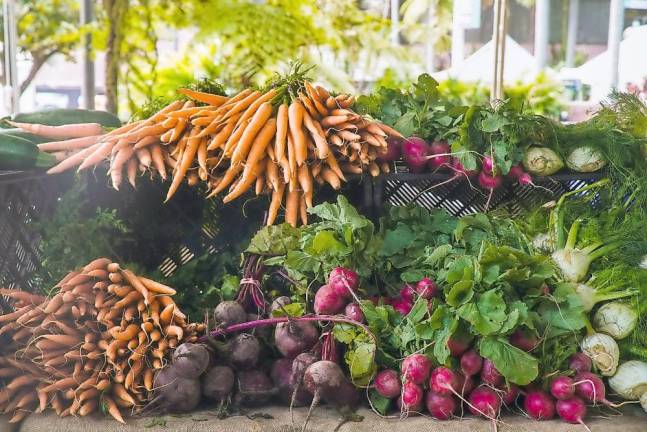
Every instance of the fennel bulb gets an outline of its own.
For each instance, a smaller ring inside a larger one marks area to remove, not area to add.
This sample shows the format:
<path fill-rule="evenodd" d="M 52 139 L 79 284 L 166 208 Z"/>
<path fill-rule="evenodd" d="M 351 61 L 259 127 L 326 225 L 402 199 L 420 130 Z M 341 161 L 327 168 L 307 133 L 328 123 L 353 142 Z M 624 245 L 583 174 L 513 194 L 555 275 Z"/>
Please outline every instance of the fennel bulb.
<path fill-rule="evenodd" d="M 618 341 L 630 335 L 635 328 L 638 320 L 638 315 L 632 307 L 624 303 L 616 302 L 611 302 L 603 305 L 597 310 L 593 318 L 593 324 L 596 331 L 608 334 Z"/>
<path fill-rule="evenodd" d="M 606 161 L 601 153 L 595 149 L 587 146 L 583 146 L 575 149 L 569 154 L 566 160 L 566 165 L 575 172 L 594 172 L 599 170 L 606 165 Z"/>
<path fill-rule="evenodd" d="M 585 337 L 582 342 L 582 350 L 592 361 L 594 365 L 600 372 L 604 376 L 613 376 L 618 366 L 619 358 L 619 347 L 613 338 L 605 334 L 599 333 L 595 333 Z"/>
<path fill-rule="evenodd" d="M 564 163 L 558 154 L 549 148 L 533 146 L 527 149 L 524 155 L 522 163 L 527 172 L 534 175 L 542 176 L 546 176 L 554 174 L 564 167 Z"/>
<path fill-rule="evenodd" d="M 637 400 L 647 393 L 647 363 L 636 360 L 631 360 L 621 364 L 618 368 L 616 373 L 608 381 L 610 386 L 613 391 L 622 397 L 627 400 Z"/>

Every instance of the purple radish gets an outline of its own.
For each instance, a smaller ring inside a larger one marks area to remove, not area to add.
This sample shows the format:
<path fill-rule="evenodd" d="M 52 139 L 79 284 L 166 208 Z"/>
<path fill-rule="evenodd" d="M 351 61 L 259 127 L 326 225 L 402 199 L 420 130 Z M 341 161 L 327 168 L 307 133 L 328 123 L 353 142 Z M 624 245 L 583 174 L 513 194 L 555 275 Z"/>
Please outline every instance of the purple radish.
<path fill-rule="evenodd" d="M 456 373 L 457 381 L 458 379 L 458 384 L 459 392 L 462 396 L 470 394 L 471 392 L 476 386 L 474 379 L 470 376 L 466 376 L 460 373 Z"/>
<path fill-rule="evenodd" d="M 539 339 L 533 334 L 529 331 L 518 329 L 510 335 L 509 340 L 510 344 L 524 351 L 529 352 L 535 349 L 539 343 Z"/>
<path fill-rule="evenodd" d="M 581 424 L 586 427 L 583 422 L 583 418 L 585 417 L 587 412 L 585 403 L 579 397 L 574 397 L 567 400 L 559 400 L 556 404 L 556 410 L 558 415 L 566 422 L 573 424 Z"/>
<path fill-rule="evenodd" d="M 425 406 L 433 418 L 440 420 L 447 420 L 451 418 L 457 410 L 459 405 L 454 397 L 450 395 L 442 395 L 429 390 L 425 397 Z"/>
<path fill-rule="evenodd" d="M 427 164 L 427 157 L 429 153 L 429 147 L 426 141 L 418 137 L 411 137 L 404 140 L 401 147 L 404 161 L 411 172 L 416 173 L 422 172 Z"/>
<path fill-rule="evenodd" d="M 377 393 L 386 398 L 391 399 L 400 395 L 402 385 L 397 371 L 390 369 L 380 371 L 376 376 L 374 384 Z"/>
<path fill-rule="evenodd" d="M 484 359 L 483 361 L 481 373 L 481 379 L 484 383 L 495 387 L 499 387 L 503 384 L 504 378 L 499 372 L 494 365 L 489 359 Z"/>
<path fill-rule="evenodd" d="M 333 315 L 341 312 L 344 308 L 347 302 L 347 299 L 339 295 L 339 293 L 329 285 L 324 285 L 315 293 L 314 306 L 314 310 L 317 315 Z"/>
<path fill-rule="evenodd" d="M 388 163 L 393 162 L 399 159 L 401 155 L 401 149 L 403 140 L 399 138 L 395 137 L 390 137 L 386 139 L 387 143 L 387 147 L 379 150 L 376 157 L 376 160 L 381 163 Z"/>
<path fill-rule="evenodd" d="M 576 375 L 574 379 L 574 384 L 576 388 L 576 394 L 587 402 L 594 403 L 592 404 L 601 403 L 613 407 L 616 405 L 606 399 L 605 386 L 601 378 L 590 372 L 581 372 Z"/>
<path fill-rule="evenodd" d="M 480 186 L 484 189 L 492 191 L 496 189 L 501 186 L 503 177 L 500 175 L 492 176 L 486 173 L 483 169 L 479 174 L 478 178 L 478 182 Z"/>
<path fill-rule="evenodd" d="M 539 390 L 527 392 L 524 401 L 524 407 L 527 414 L 532 418 L 536 420 L 548 420 L 553 418 L 555 414 L 555 404 L 553 400 L 546 392 Z"/>
<path fill-rule="evenodd" d="M 404 359 L 401 364 L 401 372 L 407 382 L 408 381 L 417 384 L 423 384 L 428 379 L 431 368 L 431 362 L 429 358 L 422 354 L 411 354 Z"/>
<path fill-rule="evenodd" d="M 460 361 L 461 369 L 465 375 L 470 377 L 476 375 L 481 371 L 483 363 L 483 358 L 478 354 L 476 350 L 472 349 L 465 352 L 461 357 Z"/>
<path fill-rule="evenodd" d="M 457 176 L 462 176 L 471 177 L 475 176 L 480 172 L 477 170 L 467 170 L 458 158 L 452 158 L 451 165 L 451 169 L 455 172 Z"/>
<path fill-rule="evenodd" d="M 459 381 L 457 378 L 455 373 L 450 369 L 443 366 L 439 366 L 432 371 L 429 383 L 429 388 L 434 392 L 440 395 L 450 395 L 454 393 L 458 393 L 461 389 L 459 385 Z"/>
<path fill-rule="evenodd" d="M 469 403 L 469 409 L 472 414 L 476 416 L 482 416 L 494 420 L 496 419 L 499 413 L 501 405 L 501 400 L 495 391 L 488 387 L 484 386 L 480 386 L 471 392 L 468 399 Z"/>
<path fill-rule="evenodd" d="M 569 369 L 579 373 L 580 372 L 590 372 L 592 369 L 592 360 L 585 354 L 581 352 L 577 352 L 570 357 L 569 364 Z"/>
<path fill-rule="evenodd" d="M 559 400 L 566 400 L 570 399 L 575 395 L 576 387 L 574 383 L 573 379 L 567 376 L 559 376 L 552 381 L 550 388 L 550 392 L 552 396 Z"/>
<path fill-rule="evenodd" d="M 493 159 L 489 156 L 485 156 L 483 159 L 482 164 L 482 172 L 484 172 L 488 175 L 490 176 L 494 176 L 495 174 L 495 168 Z"/>
<path fill-rule="evenodd" d="M 434 141 L 429 148 L 429 158 L 428 164 L 431 169 L 436 169 L 450 165 L 450 156 L 449 154 L 451 150 L 449 145 L 448 145 L 447 141 Z"/>
<path fill-rule="evenodd" d="M 451 357 L 460 357 L 463 353 L 469 349 L 469 345 L 468 342 L 459 337 L 450 337 L 447 342 L 447 346 L 450 351 Z"/>
<path fill-rule="evenodd" d="M 438 291 L 437 286 L 434 281 L 429 278 L 425 277 L 419 281 L 416 285 L 415 290 L 420 296 L 426 299 L 430 299 L 436 295 Z"/>
<path fill-rule="evenodd" d="M 355 321 L 362 323 L 364 322 L 364 316 L 361 309 L 360 305 L 356 303 L 350 303 L 345 306 L 344 315 L 349 318 Z"/>

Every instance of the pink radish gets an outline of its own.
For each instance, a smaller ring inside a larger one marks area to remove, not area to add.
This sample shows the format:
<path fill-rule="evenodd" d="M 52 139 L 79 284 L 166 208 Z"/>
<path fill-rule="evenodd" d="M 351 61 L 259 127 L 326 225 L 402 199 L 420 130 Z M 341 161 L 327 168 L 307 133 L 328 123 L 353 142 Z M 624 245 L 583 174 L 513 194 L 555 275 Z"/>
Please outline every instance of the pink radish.
<path fill-rule="evenodd" d="M 415 291 L 413 287 L 411 285 L 407 284 L 401 288 L 400 293 L 399 293 L 401 298 L 407 301 L 412 303 L 414 300 L 415 295 Z"/>
<path fill-rule="evenodd" d="M 551 397 L 543 391 L 538 390 L 529 392 L 526 394 L 524 402 L 524 407 L 527 414 L 532 418 L 536 420 L 545 420 L 552 419 L 555 414 L 555 403 Z"/>
<path fill-rule="evenodd" d="M 416 285 L 415 290 L 420 296 L 426 299 L 430 299 L 436 295 L 438 290 L 436 285 L 434 281 L 429 278 L 425 277 L 419 281 Z"/>
<path fill-rule="evenodd" d="M 617 406 L 606 399 L 605 386 L 601 378 L 590 372 L 581 372 L 574 377 L 577 396 L 581 397 L 586 401 L 594 404 L 599 403 L 609 406 Z"/>
<path fill-rule="evenodd" d="M 395 137 L 390 137 L 386 139 L 387 143 L 387 147 L 382 149 L 378 151 L 376 158 L 378 162 L 382 163 L 386 162 L 387 163 L 393 162 L 400 158 L 401 154 L 402 139 Z"/>
<path fill-rule="evenodd" d="M 442 395 L 429 390 L 425 397 L 425 406 L 433 418 L 440 420 L 447 420 L 451 418 L 456 411 L 459 405 L 454 397 L 450 395 Z"/>
<path fill-rule="evenodd" d="M 532 178 L 530 174 L 526 173 L 520 165 L 516 165 L 511 167 L 509 172 L 508 177 L 512 179 L 516 179 L 519 184 L 523 185 L 527 185 L 536 186 L 533 182 Z"/>
<path fill-rule="evenodd" d="M 588 430 L 590 429 L 583 423 L 583 419 L 586 415 L 586 407 L 584 402 L 579 397 L 574 397 L 567 400 L 559 400 L 556 404 L 556 410 L 559 416 L 565 421 L 572 424 L 581 424 Z"/>
<path fill-rule="evenodd" d="M 483 359 L 473 348 L 462 355 L 460 361 L 461 369 L 466 376 L 472 376 L 477 374 L 481 371 L 483 363 Z"/>
<path fill-rule="evenodd" d="M 401 398 L 402 404 L 401 402 L 402 408 L 406 411 L 416 411 L 420 409 L 422 405 L 423 393 L 422 388 L 418 385 L 412 382 L 405 382 L 402 388 Z"/>
<path fill-rule="evenodd" d="M 511 406 L 517 399 L 520 393 L 519 388 L 513 384 L 509 384 L 503 391 L 501 395 L 501 399 L 503 403 L 507 406 Z"/>
<path fill-rule="evenodd" d="M 486 173 L 483 169 L 479 174 L 478 178 L 478 182 L 480 186 L 484 189 L 492 191 L 496 189 L 501 186 L 503 179 L 501 175 L 492 176 Z"/>
<path fill-rule="evenodd" d="M 580 372 L 590 372 L 592 369 L 592 360 L 585 354 L 581 352 L 577 352 L 570 357 L 569 364 L 569 368 L 574 371 L 579 373 Z"/>
<path fill-rule="evenodd" d="M 480 415 L 495 421 L 499 413 L 501 405 L 500 404 L 500 399 L 493 389 L 485 386 L 480 386 L 471 392 L 468 405 L 471 413 L 476 416 Z"/>
<path fill-rule="evenodd" d="M 341 267 L 337 267 L 331 271 L 328 280 L 328 284 L 337 295 L 343 298 L 349 299 L 353 296 L 354 292 L 359 286 L 359 276 L 352 270 Z"/>
<path fill-rule="evenodd" d="M 401 147 L 404 161 L 411 172 L 416 173 L 422 172 L 427 164 L 427 157 L 429 153 L 429 147 L 426 141 L 418 137 L 411 137 L 404 140 Z"/>
<path fill-rule="evenodd" d="M 391 302 L 392 307 L 398 312 L 403 315 L 407 315 L 411 310 L 413 306 L 413 303 L 404 299 L 400 297 L 395 297 Z"/>
<path fill-rule="evenodd" d="M 380 371 L 375 378 L 375 389 L 377 393 L 386 398 L 390 399 L 394 398 L 400 394 L 402 385 L 397 371 L 390 369 Z"/>
<path fill-rule="evenodd" d="M 458 388 L 460 389 L 459 393 L 463 396 L 470 394 L 473 389 L 474 389 L 476 385 L 472 377 L 464 375 L 460 373 L 456 373 L 456 377 L 458 382 Z"/>
<path fill-rule="evenodd" d="M 401 364 L 401 372 L 407 382 L 408 381 L 417 384 L 422 384 L 428 379 L 431 368 L 431 362 L 429 358 L 422 354 L 411 354 L 404 359 Z"/>
<path fill-rule="evenodd" d="M 499 372 L 494 365 L 489 359 L 484 359 L 482 366 L 481 374 L 481 378 L 484 383 L 495 387 L 499 387 L 503 384 L 504 378 Z"/>
<path fill-rule="evenodd" d="M 539 339 L 533 334 L 529 331 L 527 331 L 520 329 L 518 329 L 510 335 L 509 340 L 510 344 L 524 351 L 529 352 L 536 348 L 539 343 Z"/>
<path fill-rule="evenodd" d="M 454 392 L 458 392 L 460 389 L 458 379 L 452 370 L 443 366 L 439 366 L 432 371 L 429 383 L 431 390 L 440 395 L 450 395 Z"/>
<path fill-rule="evenodd" d="M 495 167 L 493 159 L 489 156 L 485 156 L 483 159 L 482 164 L 482 172 L 484 172 L 488 175 L 490 176 L 494 176 L 495 172 Z"/>
<path fill-rule="evenodd" d="M 457 175 L 469 177 L 475 176 L 480 172 L 477 170 L 467 170 L 458 158 L 452 158 L 451 165 L 450 167 Z"/>
<path fill-rule="evenodd" d="M 428 164 L 431 169 L 437 169 L 449 165 L 450 161 L 450 156 L 449 154 L 451 150 L 449 145 L 448 145 L 447 141 L 434 141 L 429 148 L 429 155 L 430 153 Z"/>
<path fill-rule="evenodd" d="M 345 306 L 344 315 L 349 318 L 360 323 L 364 322 L 364 316 L 362 312 L 361 307 L 356 303 L 350 303 Z"/>
<path fill-rule="evenodd" d="M 553 380 L 550 387 L 550 391 L 553 397 L 559 400 L 567 400 L 572 398 L 575 394 L 576 388 L 573 379 L 567 376 L 559 376 Z"/>
<path fill-rule="evenodd" d="M 316 292 L 314 302 L 314 310 L 317 315 L 333 315 L 340 312 L 344 309 L 346 302 L 346 298 L 342 297 L 329 285 L 324 285 Z"/>

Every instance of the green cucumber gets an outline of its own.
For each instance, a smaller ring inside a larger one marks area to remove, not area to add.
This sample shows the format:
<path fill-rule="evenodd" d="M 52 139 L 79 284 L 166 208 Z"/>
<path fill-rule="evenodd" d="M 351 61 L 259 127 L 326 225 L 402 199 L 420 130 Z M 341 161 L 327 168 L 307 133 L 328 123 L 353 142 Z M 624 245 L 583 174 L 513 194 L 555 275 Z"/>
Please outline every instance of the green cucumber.
<path fill-rule="evenodd" d="M 16 122 L 40 124 L 55 126 L 79 123 L 98 123 L 105 127 L 117 127 L 121 126 L 121 122 L 118 117 L 106 111 L 75 109 L 54 109 L 29 113 L 19 113 L 13 116 L 12 120 Z"/>
<path fill-rule="evenodd" d="M 55 139 L 40 136 L 30 133 L 18 128 L 14 128 L 10 129 L 0 129 L 0 137 L 4 135 L 8 135 L 17 137 L 25 139 L 29 141 L 34 144 L 38 144 L 47 142 L 56 141 Z"/>
<path fill-rule="evenodd" d="M 5 134 L 0 134 L 0 170 L 25 170 L 37 168 L 46 168 L 56 165 L 56 160 L 54 156 L 40 151 L 36 145 L 26 139 L 17 136 Z"/>

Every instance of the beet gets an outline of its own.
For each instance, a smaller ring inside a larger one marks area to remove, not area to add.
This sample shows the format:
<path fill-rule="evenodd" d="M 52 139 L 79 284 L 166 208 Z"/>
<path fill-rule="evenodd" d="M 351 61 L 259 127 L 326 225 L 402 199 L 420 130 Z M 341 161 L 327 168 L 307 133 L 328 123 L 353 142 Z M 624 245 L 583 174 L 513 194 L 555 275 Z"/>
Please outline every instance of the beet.
<path fill-rule="evenodd" d="M 269 401 L 269 400 L 276 392 L 269 377 L 263 372 L 259 370 L 249 370 L 247 371 L 242 371 L 238 373 L 238 385 L 236 397 L 236 402 L 246 405 L 253 406 L 261 405 Z"/>
<path fill-rule="evenodd" d="M 280 310 L 287 305 L 292 303 L 292 301 L 290 297 L 286 296 L 282 296 L 275 298 L 270 307 L 270 313 L 271 313 L 275 311 Z"/>
<path fill-rule="evenodd" d="M 280 323 L 276 326 L 274 336 L 276 347 L 284 357 L 293 358 L 302 353 L 310 349 L 318 340 L 319 335 L 317 329 L 311 322 L 305 321 L 292 321 L 290 322 Z"/>
<path fill-rule="evenodd" d="M 292 403 L 295 384 L 292 379 L 292 368 L 294 359 L 283 358 L 275 361 L 272 366 L 270 376 L 275 387 L 278 389 L 279 397 L 283 403 L 288 404 Z M 306 406 L 310 401 L 310 396 L 303 387 L 296 392 L 294 403 L 291 406 Z"/>
<path fill-rule="evenodd" d="M 157 385 L 155 392 L 160 399 L 162 409 L 167 412 L 172 412 L 177 413 L 193 411 L 198 405 L 201 399 L 201 392 L 200 383 L 197 378 L 185 378 L 175 376 L 165 385 Z"/>
<path fill-rule="evenodd" d="M 207 398 L 219 401 L 225 400 L 232 392 L 235 380 L 234 370 L 227 366 L 217 366 L 206 372 L 206 374 L 201 379 L 202 391 L 202 395 Z"/>
<path fill-rule="evenodd" d="M 254 335 L 247 333 L 241 333 L 230 340 L 228 344 L 229 350 L 229 358 L 232 364 L 236 369 L 241 370 L 254 368 L 258 362 L 261 349 L 260 342 Z"/>
<path fill-rule="evenodd" d="M 185 378 L 196 378 L 205 372 L 209 365 L 211 360 L 211 357 L 207 347 L 201 344 L 183 343 L 177 347 L 173 354 L 173 367 L 176 368 L 178 376 Z"/>
<path fill-rule="evenodd" d="M 314 310 L 317 315 L 333 315 L 341 312 L 344 308 L 347 302 L 346 298 L 341 296 L 329 285 L 324 285 L 319 288 L 315 295 L 314 302 Z"/>
<path fill-rule="evenodd" d="M 246 322 L 247 318 L 247 314 L 242 306 L 237 301 L 223 301 L 215 308 L 214 315 L 214 319 L 218 325 L 221 325 L 225 327 Z"/>
<path fill-rule="evenodd" d="M 320 398 L 339 409 L 354 409 L 358 404 L 360 400 L 358 391 L 347 379 L 340 367 L 335 363 L 330 361 L 322 360 L 310 365 L 306 370 L 304 376 L 304 381 L 305 387 L 316 399 Z"/>

